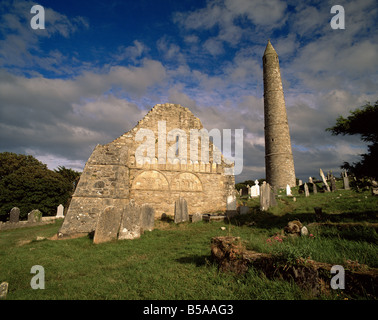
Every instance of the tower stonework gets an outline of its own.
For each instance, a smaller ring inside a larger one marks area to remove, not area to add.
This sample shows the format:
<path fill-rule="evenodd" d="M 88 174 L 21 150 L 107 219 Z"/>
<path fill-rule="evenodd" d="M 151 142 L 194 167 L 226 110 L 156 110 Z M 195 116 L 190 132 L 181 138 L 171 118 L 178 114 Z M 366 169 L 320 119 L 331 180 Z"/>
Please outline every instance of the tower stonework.
<path fill-rule="evenodd" d="M 293 188 L 296 184 L 294 164 L 291 145 L 289 127 L 288 123 L 285 103 L 278 56 L 269 40 L 263 56 L 264 101 L 265 147 L 266 180 L 271 185 L 280 188 L 284 188 L 288 185 Z"/>

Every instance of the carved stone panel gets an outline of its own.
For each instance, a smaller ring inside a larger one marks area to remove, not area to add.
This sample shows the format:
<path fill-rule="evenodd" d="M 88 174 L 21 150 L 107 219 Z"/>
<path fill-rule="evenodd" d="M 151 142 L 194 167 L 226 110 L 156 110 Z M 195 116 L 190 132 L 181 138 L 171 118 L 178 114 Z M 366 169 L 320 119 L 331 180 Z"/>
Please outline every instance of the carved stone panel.
<path fill-rule="evenodd" d="M 191 192 L 196 191 L 202 191 L 202 184 L 199 178 L 195 175 L 191 173 L 185 172 L 181 173 L 174 177 L 172 181 L 171 186 L 172 191 L 187 191 Z"/>
<path fill-rule="evenodd" d="M 165 176 L 161 172 L 153 170 L 148 170 L 150 171 L 144 171 L 136 177 L 133 183 L 132 188 L 132 189 L 141 190 L 169 190 L 169 187 L 168 182 Z"/>

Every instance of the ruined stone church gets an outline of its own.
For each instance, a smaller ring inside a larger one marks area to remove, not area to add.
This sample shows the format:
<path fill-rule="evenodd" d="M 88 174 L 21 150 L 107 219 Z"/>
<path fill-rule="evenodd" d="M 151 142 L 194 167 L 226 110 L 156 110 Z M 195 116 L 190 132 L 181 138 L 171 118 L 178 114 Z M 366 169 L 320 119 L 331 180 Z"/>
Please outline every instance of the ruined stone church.
<path fill-rule="evenodd" d="M 63 224 L 59 232 L 62 237 L 74 234 L 85 234 L 95 231 L 98 214 L 110 205 L 122 209 L 131 201 L 138 205 L 150 205 L 155 211 L 155 217 L 160 217 L 163 213 L 173 216 L 175 201 L 181 196 L 187 201 L 189 214 L 200 213 L 207 213 L 227 210 L 227 200 L 233 197 L 235 184 L 234 175 L 224 173 L 233 166 L 220 155 L 220 161 L 215 161 L 215 153 L 217 149 L 210 140 L 208 150 L 208 161 L 201 161 L 203 149 L 200 142 L 194 151 L 198 152 L 198 161 L 192 161 L 190 157 L 193 153 L 193 142 L 192 131 L 204 129 L 202 123 L 189 109 L 177 104 L 167 104 L 156 104 L 135 127 L 110 143 L 96 146 L 86 164 L 72 199 Z M 181 135 L 172 143 L 172 138 L 177 130 Z M 153 139 L 143 136 L 143 132 L 152 133 Z M 180 148 L 174 148 L 180 142 Z M 171 139 L 166 139 L 170 133 Z M 186 139 L 187 143 L 181 144 Z"/>

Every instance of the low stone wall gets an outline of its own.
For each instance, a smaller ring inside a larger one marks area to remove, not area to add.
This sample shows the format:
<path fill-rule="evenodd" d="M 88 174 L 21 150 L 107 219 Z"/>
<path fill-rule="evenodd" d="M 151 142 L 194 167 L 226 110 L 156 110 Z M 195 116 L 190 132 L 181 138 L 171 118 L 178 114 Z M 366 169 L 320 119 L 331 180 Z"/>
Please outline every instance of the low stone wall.
<path fill-rule="evenodd" d="M 48 217 L 43 217 L 42 216 L 41 221 L 37 222 L 24 221 L 14 222 L 8 222 L 10 221 L 4 222 L 0 222 L 0 231 L 15 229 L 20 228 L 36 226 L 54 223 L 58 218 L 54 216 L 50 216 Z"/>
<path fill-rule="evenodd" d="M 239 237 L 216 237 L 211 239 L 211 252 L 213 260 L 218 264 L 220 270 L 224 272 L 229 271 L 238 274 L 245 274 L 251 266 L 252 267 L 262 272 L 269 278 L 279 278 L 290 281 L 292 280 L 303 289 L 314 295 L 331 291 L 330 281 L 333 276 L 330 272 L 332 265 L 311 260 L 307 260 L 303 263 L 292 264 L 281 260 L 271 254 L 254 252 L 246 249 Z M 361 296 L 368 295 L 377 297 L 378 269 L 365 267 L 366 270 L 360 270 L 356 271 L 345 269 L 345 292 L 349 294 Z"/>

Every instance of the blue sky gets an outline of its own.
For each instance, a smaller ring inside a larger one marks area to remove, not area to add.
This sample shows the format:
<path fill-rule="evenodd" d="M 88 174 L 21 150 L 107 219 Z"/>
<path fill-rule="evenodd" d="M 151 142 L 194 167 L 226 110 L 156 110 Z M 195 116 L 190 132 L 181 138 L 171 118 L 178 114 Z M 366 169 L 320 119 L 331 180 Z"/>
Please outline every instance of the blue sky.
<path fill-rule="evenodd" d="M 244 129 L 244 169 L 235 181 L 265 177 L 263 115 L 262 57 L 268 38 L 279 55 L 297 176 L 305 181 L 310 176 L 319 176 L 319 168 L 336 172 L 344 161 L 355 162 L 366 149 L 358 137 L 332 136 L 324 129 L 333 125 L 339 115 L 347 116 L 352 109 L 377 100 L 378 60 L 377 4 L 375 0 L 341 1 L 221 0 L 195 1 L 146 0 L 141 1 L 4 1 L 0 5 L 0 150 L 34 155 L 52 169 L 59 165 L 82 170 L 95 145 L 108 143 L 132 128 L 155 104 L 168 102 L 177 103 L 189 108 L 202 122 L 207 129 Z M 30 26 L 31 8 L 35 3 L 45 7 L 45 30 L 33 30 Z M 330 25 L 331 8 L 335 3 L 345 8 L 345 30 L 333 30 Z"/>

